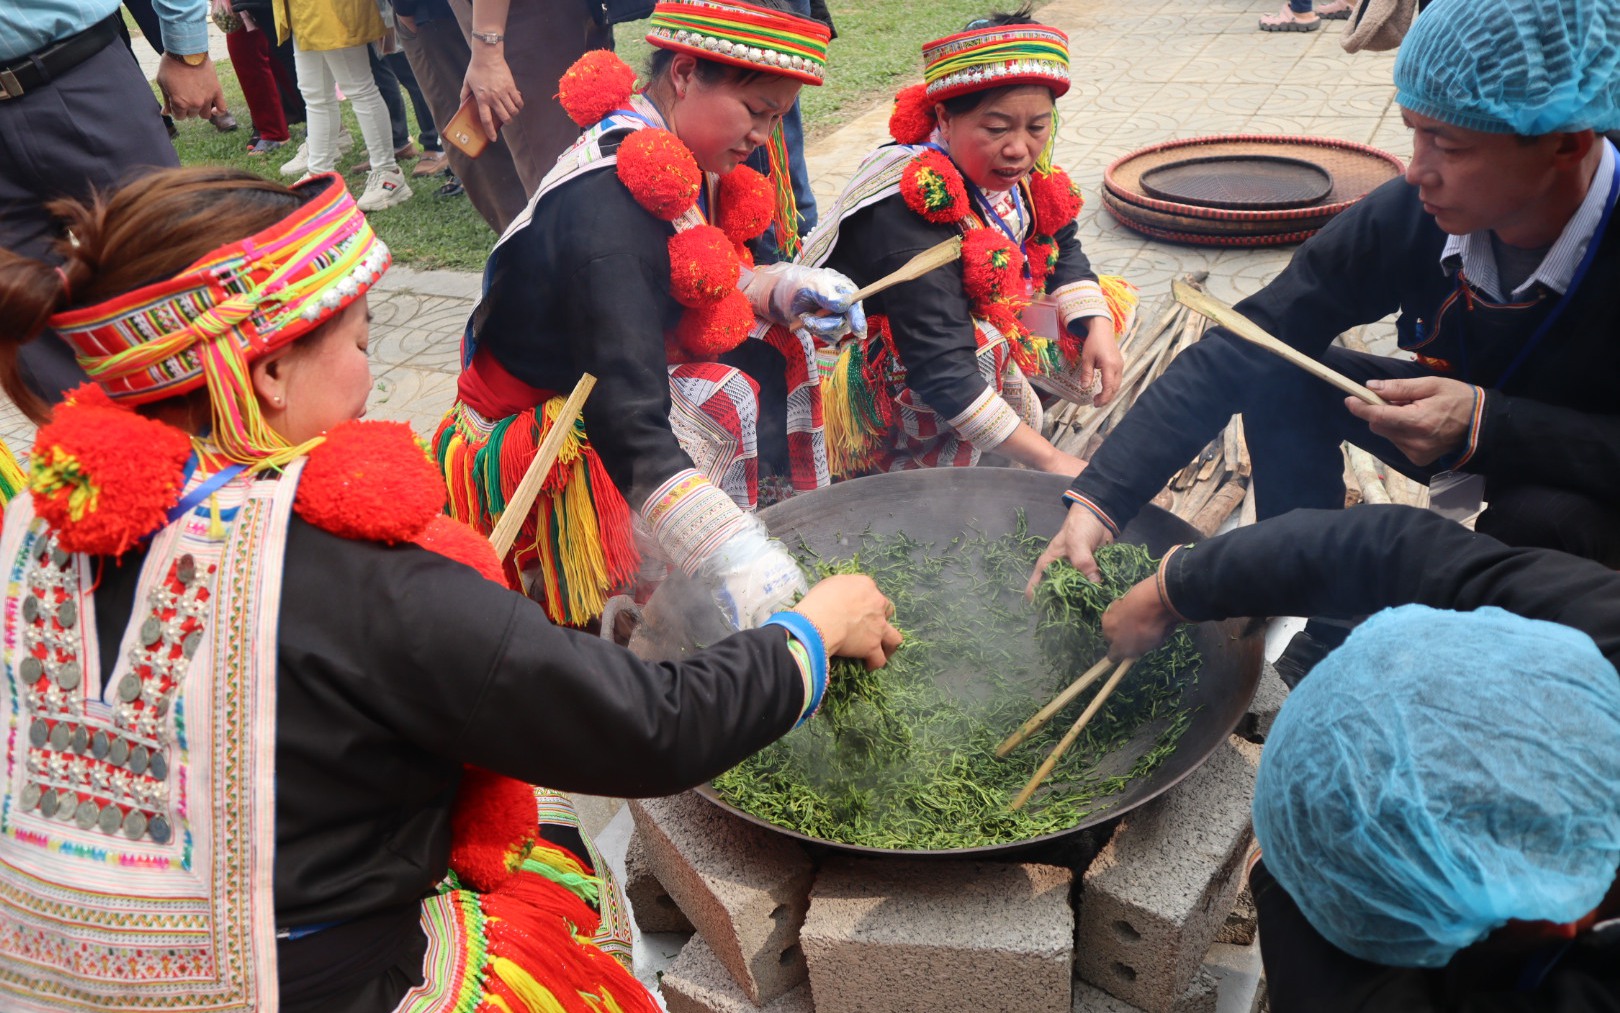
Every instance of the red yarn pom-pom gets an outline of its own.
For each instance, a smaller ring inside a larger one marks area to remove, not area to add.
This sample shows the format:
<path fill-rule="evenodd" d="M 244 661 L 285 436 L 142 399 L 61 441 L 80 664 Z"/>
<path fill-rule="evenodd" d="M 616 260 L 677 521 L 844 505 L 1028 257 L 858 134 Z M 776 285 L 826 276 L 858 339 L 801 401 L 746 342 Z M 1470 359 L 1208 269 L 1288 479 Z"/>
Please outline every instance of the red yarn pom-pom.
<path fill-rule="evenodd" d="M 635 82 L 635 71 L 612 51 L 603 49 L 586 52 L 565 71 L 560 80 L 556 97 L 570 118 L 581 127 L 590 127 L 615 110 L 628 107 Z"/>
<path fill-rule="evenodd" d="M 960 173 L 947 157 L 940 152 L 930 149 L 912 159 L 902 171 L 900 190 L 908 206 L 927 220 L 938 223 L 953 223 L 969 212 L 968 196 Z"/>
<path fill-rule="evenodd" d="M 1033 287 L 1038 291 L 1042 289 L 1048 277 L 1055 266 L 1059 255 L 1059 248 L 1054 238 L 1049 235 L 1036 235 L 1025 242 L 1025 249 Z"/>
<path fill-rule="evenodd" d="M 1031 175 L 1029 183 L 1035 215 L 1036 228 L 1038 232 L 1051 235 L 1074 220 L 1083 205 L 1083 198 L 1079 188 L 1064 170 L 1055 167 L 1048 173 L 1035 172 Z"/>
<path fill-rule="evenodd" d="M 518 866 L 529 851 L 538 836 L 538 813 L 533 787 L 521 781 L 469 765 L 464 770 L 451 813 L 451 868 L 476 891 L 488 893 L 498 888 Z"/>
<path fill-rule="evenodd" d="M 496 555 L 488 538 L 467 524 L 443 514 L 433 516 L 428 525 L 412 540 L 418 545 L 445 557 L 471 567 L 487 579 L 504 586 L 506 580 L 501 561 Z"/>
<path fill-rule="evenodd" d="M 759 237 L 771 223 L 775 209 L 775 192 L 768 178 L 748 166 L 737 167 L 720 179 L 717 226 L 736 244 Z"/>
<path fill-rule="evenodd" d="M 406 423 L 356 420 L 342 423 L 329 431 L 323 443 L 311 452 L 301 478 L 294 507 L 303 520 L 341 537 L 394 544 L 414 540 L 443 508 L 446 496 L 443 479 Z"/>
<path fill-rule="evenodd" d="M 897 93 L 889 121 L 889 131 L 892 138 L 899 143 L 911 145 L 920 144 L 928 140 L 936 125 L 933 102 L 927 96 L 925 84 L 919 83 L 902 89 Z"/>
<path fill-rule="evenodd" d="M 741 291 L 735 289 L 719 301 L 710 305 L 689 309 L 685 312 L 675 332 L 675 339 L 680 348 L 695 360 L 711 359 L 734 348 L 747 338 L 755 325 L 755 319 L 751 305 Z"/>
<path fill-rule="evenodd" d="M 183 471 L 191 452 L 191 439 L 180 430 L 115 405 L 99 387 L 89 383 L 72 391 L 36 435 L 29 479 L 36 512 L 56 532 L 62 549 L 98 555 L 119 555 L 167 523 L 169 510 L 178 502 L 183 486 Z"/>
<path fill-rule="evenodd" d="M 620 144 L 617 157 L 618 175 L 639 205 L 659 219 L 670 222 L 696 203 L 702 180 L 702 173 L 690 151 L 674 134 L 662 129 L 647 128 L 635 131 Z"/>
<path fill-rule="evenodd" d="M 989 228 L 970 229 L 963 237 L 962 262 L 964 290 L 973 302 L 982 307 L 994 301 L 1006 299 L 1022 294 L 1021 289 L 1023 258 L 1016 246 L 997 231 Z"/>
<path fill-rule="evenodd" d="M 722 230 L 714 226 L 704 225 L 677 232 L 669 241 L 668 247 L 671 265 L 671 292 L 678 302 L 687 307 L 708 306 L 736 291 L 740 274 L 738 258 L 730 240 Z"/>

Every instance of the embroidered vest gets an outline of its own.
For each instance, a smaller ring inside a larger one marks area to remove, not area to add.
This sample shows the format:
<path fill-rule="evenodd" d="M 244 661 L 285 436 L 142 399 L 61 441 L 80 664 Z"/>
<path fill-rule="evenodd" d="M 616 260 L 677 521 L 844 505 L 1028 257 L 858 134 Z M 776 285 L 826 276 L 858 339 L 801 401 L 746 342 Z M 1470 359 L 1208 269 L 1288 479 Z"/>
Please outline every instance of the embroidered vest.
<path fill-rule="evenodd" d="M 7 590 L 0 625 L 0 709 L 6 733 L 0 789 L 0 1008 L 31 1013 L 94 1009 L 248 1011 L 276 1009 L 278 996 L 272 888 L 277 629 L 285 538 L 300 462 L 282 479 L 235 480 L 217 493 L 222 531 L 205 507 L 158 531 L 141 568 L 133 611 L 111 673 L 101 672 L 94 609 L 95 560 L 63 552 L 26 495 L 12 501 L 0 541 Z"/>

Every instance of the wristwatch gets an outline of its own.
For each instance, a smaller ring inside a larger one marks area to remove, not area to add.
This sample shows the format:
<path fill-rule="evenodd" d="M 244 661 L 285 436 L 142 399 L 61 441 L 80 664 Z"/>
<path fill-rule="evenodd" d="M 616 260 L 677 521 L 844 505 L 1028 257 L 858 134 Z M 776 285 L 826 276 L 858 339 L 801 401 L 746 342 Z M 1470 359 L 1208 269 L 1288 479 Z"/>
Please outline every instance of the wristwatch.
<path fill-rule="evenodd" d="M 491 46 L 499 45 L 504 41 L 504 34 L 499 32 L 470 31 L 471 37 Z"/>
<path fill-rule="evenodd" d="M 182 61 L 189 66 L 194 67 L 200 66 L 210 57 L 207 51 L 191 54 L 168 54 Z"/>

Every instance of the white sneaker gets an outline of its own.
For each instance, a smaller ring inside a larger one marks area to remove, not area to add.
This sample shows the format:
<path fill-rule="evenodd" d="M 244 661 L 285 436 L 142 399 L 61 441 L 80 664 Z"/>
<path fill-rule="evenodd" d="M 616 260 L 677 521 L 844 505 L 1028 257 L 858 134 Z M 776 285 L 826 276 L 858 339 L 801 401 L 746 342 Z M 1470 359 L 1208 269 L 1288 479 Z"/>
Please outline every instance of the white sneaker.
<path fill-rule="evenodd" d="M 412 197 L 412 191 L 402 171 L 397 166 L 391 169 L 375 170 L 369 173 L 365 190 L 357 201 L 357 206 L 364 212 L 382 210 L 399 204 Z"/>
<path fill-rule="evenodd" d="M 309 173 L 309 148 L 307 139 L 300 144 L 294 157 L 289 161 L 281 165 L 279 171 L 283 176 L 296 177 L 302 177 Z M 340 155 L 352 148 L 354 142 L 351 134 L 346 130 L 340 130 L 337 145 L 337 151 Z"/>

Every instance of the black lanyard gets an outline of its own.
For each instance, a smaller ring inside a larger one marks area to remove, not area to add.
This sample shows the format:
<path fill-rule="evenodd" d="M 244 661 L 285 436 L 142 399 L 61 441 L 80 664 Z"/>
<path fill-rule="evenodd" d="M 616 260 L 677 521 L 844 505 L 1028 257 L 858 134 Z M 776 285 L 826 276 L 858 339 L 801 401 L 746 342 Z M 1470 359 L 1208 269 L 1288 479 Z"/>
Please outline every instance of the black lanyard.
<path fill-rule="evenodd" d="M 1556 304 L 1491 388 L 1501 390 L 1510 378 L 1523 366 L 1565 311 L 1584 280 L 1592 265 L 1620 198 L 1620 159 L 1616 159 L 1602 215 L 1583 256 L 1570 282 Z M 1466 331 L 1460 344 L 1460 362 L 1462 379 L 1468 380 Z M 1460 291 L 1467 283 L 1462 272 L 1458 273 L 1458 287 Z M 1465 301 L 1463 320 L 1466 320 L 1467 306 Z"/>

